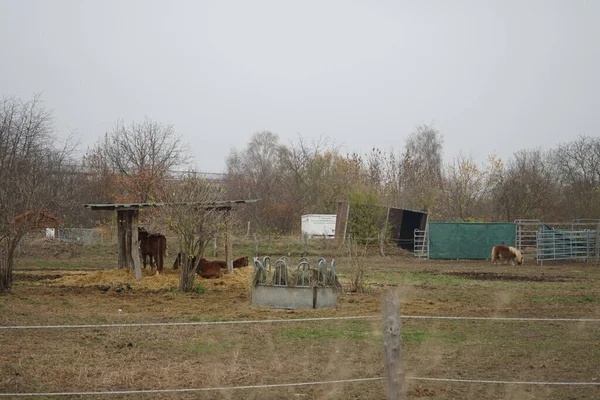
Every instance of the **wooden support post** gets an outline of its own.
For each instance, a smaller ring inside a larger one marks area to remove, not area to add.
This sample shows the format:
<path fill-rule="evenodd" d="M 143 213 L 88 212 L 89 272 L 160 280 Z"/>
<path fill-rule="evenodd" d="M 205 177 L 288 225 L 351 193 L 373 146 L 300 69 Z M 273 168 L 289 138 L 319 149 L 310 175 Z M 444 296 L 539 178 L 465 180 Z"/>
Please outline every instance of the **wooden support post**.
<path fill-rule="evenodd" d="M 229 274 L 234 274 L 233 263 L 232 238 L 232 223 L 230 214 L 230 210 L 226 210 L 226 242 L 225 248 L 226 252 L 226 258 L 227 270 Z"/>
<path fill-rule="evenodd" d="M 388 396 L 389 400 L 407 400 L 405 377 L 401 347 L 401 335 L 400 308 L 397 290 L 389 290 L 382 295 L 382 317 L 383 339 L 385 363 L 387 368 Z"/>
<path fill-rule="evenodd" d="M 139 249 L 138 230 L 138 220 L 139 210 L 132 210 L 132 219 L 131 228 L 132 232 L 131 253 L 132 258 L 135 272 L 135 278 L 138 280 L 142 278 L 142 274 Z"/>
<path fill-rule="evenodd" d="M 125 219 L 126 221 L 125 211 L 119 210 L 117 213 L 118 247 L 118 268 L 122 269 L 127 267 L 126 244 L 126 228 Z"/>
<path fill-rule="evenodd" d="M 125 213 L 126 240 L 125 245 L 127 268 L 133 271 L 134 267 L 134 261 L 132 255 L 132 242 L 133 234 L 132 230 L 133 218 L 133 210 L 126 210 Z"/>

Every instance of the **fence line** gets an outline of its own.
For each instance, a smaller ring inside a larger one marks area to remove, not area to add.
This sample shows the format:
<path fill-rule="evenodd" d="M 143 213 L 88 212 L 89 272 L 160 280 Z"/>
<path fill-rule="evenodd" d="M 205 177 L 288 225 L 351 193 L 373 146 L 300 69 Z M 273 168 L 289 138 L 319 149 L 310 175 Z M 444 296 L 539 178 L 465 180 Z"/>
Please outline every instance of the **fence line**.
<path fill-rule="evenodd" d="M 46 396 L 69 396 L 114 395 L 146 394 L 159 393 L 183 393 L 190 392 L 223 391 L 277 388 L 321 385 L 341 383 L 349 383 L 379 381 L 387 379 L 383 377 L 371 377 L 369 378 L 360 378 L 339 380 L 304 382 L 291 383 L 251 385 L 196 388 L 160 389 L 134 390 L 107 391 L 87 392 L 49 392 L 15 393 L 0 393 L 0 397 L 23 397 Z M 563 382 L 541 381 L 519 381 L 497 380 L 458 379 L 450 378 L 409 377 L 409 376 L 405 379 L 414 380 L 485 384 L 498 384 L 560 386 L 600 386 L 600 382 Z"/>
<path fill-rule="evenodd" d="M 252 320 L 210 321 L 182 322 L 133 323 L 111 324 L 47 325 L 12 325 L 0 326 L 0 329 L 67 329 L 90 328 L 140 327 L 198 326 L 223 325 L 248 324 L 296 322 L 327 321 L 338 320 L 373 319 L 381 319 L 380 315 L 370 315 L 368 316 L 351 316 L 329 317 L 303 318 Z M 400 317 L 406 319 L 430 319 L 453 320 L 472 320 L 495 321 L 518 322 L 590 322 L 595 323 L 600 322 L 600 318 L 537 318 L 515 317 L 480 317 L 458 316 L 439 316 L 401 315 Z"/>
<path fill-rule="evenodd" d="M 489 380 L 467 379 L 443 378 L 415 377 L 407 377 L 406 379 L 429 381 L 455 382 L 462 383 L 472 383 L 495 384 L 504 384 L 527 385 L 542 385 L 567 386 L 600 386 L 600 382 L 563 382 L 541 381 L 519 381 L 497 380 Z"/>

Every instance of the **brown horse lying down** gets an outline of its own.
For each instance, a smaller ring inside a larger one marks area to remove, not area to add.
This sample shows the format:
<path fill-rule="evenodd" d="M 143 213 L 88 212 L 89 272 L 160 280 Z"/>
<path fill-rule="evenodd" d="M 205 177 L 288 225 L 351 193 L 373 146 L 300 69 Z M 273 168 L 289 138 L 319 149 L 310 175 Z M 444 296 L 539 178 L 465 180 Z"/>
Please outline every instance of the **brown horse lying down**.
<path fill-rule="evenodd" d="M 233 260 L 233 268 L 239 268 L 243 267 L 248 266 L 248 256 L 242 256 Z M 227 264 L 226 261 L 220 260 L 213 260 L 212 262 L 219 264 L 221 268 L 227 268 Z"/>
<path fill-rule="evenodd" d="M 515 264 L 515 259 L 518 265 L 523 265 L 524 259 L 520 251 L 513 247 L 509 247 L 502 245 L 497 245 L 492 248 L 491 258 L 494 265 L 501 259 L 505 260 L 505 263 L 511 262 L 513 266 Z"/>
<path fill-rule="evenodd" d="M 239 268 L 243 267 L 248 266 L 248 260 L 249 256 L 242 256 L 233 260 L 233 268 Z M 217 264 L 222 268 L 227 268 L 227 266 L 226 261 L 220 260 L 212 260 L 214 261 L 209 261 Z M 173 265 L 173 269 L 177 269 L 181 262 L 181 257 L 179 253 Z"/>
<path fill-rule="evenodd" d="M 233 267 L 236 268 L 244 267 L 248 266 L 248 260 L 249 256 L 242 256 L 233 260 Z"/>
<path fill-rule="evenodd" d="M 222 274 L 221 271 L 221 267 L 218 263 L 209 261 L 203 258 L 201 258 L 198 263 L 196 270 L 196 274 L 202 277 L 207 279 L 212 278 L 220 278 Z M 182 256 L 179 252 L 173 265 L 173 269 L 177 269 L 182 262 Z M 194 256 L 188 259 L 194 264 L 196 260 L 196 257 Z"/>
<path fill-rule="evenodd" d="M 201 258 L 197 266 L 196 270 L 196 274 L 206 279 L 215 278 L 220 278 L 222 275 L 221 268 L 219 264 L 214 262 L 209 261 L 203 258 Z"/>

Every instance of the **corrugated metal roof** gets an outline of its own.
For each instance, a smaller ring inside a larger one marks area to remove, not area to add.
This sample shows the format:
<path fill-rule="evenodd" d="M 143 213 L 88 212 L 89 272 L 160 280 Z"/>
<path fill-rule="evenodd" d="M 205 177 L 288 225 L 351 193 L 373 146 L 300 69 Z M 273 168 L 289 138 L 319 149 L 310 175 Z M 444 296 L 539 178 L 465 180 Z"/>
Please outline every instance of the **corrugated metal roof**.
<path fill-rule="evenodd" d="M 120 210 L 137 209 L 151 207 L 163 207 L 169 205 L 194 206 L 204 206 L 208 208 L 220 208 L 224 209 L 233 207 L 234 205 L 252 203 L 258 202 L 261 199 L 251 199 L 247 200 L 229 200 L 209 202 L 192 202 L 170 203 L 156 203 L 152 202 L 148 203 L 109 203 L 87 204 L 83 207 L 89 208 L 92 210 Z"/>

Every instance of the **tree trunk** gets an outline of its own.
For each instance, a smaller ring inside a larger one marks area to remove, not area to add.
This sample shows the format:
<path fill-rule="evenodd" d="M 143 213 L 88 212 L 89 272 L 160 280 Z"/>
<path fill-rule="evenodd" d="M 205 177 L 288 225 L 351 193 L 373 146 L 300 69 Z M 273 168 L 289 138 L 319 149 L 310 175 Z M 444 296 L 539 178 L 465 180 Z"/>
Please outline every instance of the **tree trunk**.
<path fill-rule="evenodd" d="M 12 287 L 13 279 L 13 272 L 14 252 L 22 237 L 22 235 L 11 238 L 9 237 L 0 242 L 0 293 L 4 293 L 9 292 Z"/>
<path fill-rule="evenodd" d="M 197 255 L 195 259 L 189 258 L 190 250 L 181 252 L 182 256 L 181 265 L 182 266 L 180 274 L 179 290 L 182 292 L 189 292 L 193 290 L 195 281 L 195 272 L 198 264 L 203 256 L 203 252 Z"/>
<path fill-rule="evenodd" d="M 9 258 L 8 252 L 3 252 L 0 255 L 0 293 L 5 293 L 11 290 L 13 278 L 12 273 L 12 259 Z"/>

